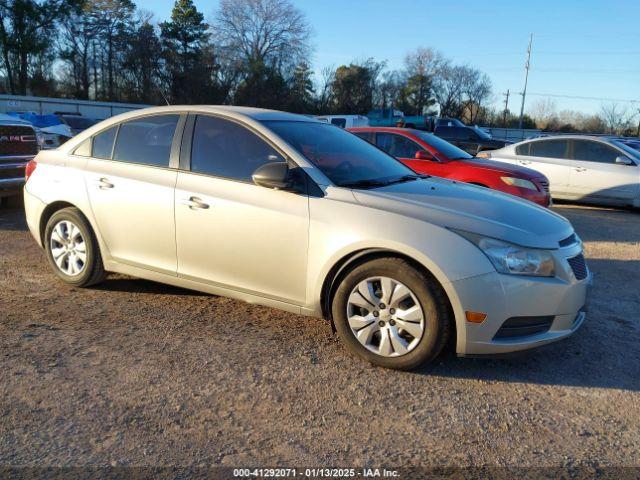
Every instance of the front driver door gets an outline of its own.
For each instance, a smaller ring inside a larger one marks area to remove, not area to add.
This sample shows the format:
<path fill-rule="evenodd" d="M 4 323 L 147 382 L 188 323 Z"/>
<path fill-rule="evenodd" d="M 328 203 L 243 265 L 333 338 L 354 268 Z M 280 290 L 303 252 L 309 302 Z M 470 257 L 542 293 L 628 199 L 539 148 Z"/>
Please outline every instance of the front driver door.
<path fill-rule="evenodd" d="M 260 187 L 252 183 L 251 174 L 261 165 L 275 161 L 285 161 L 283 155 L 261 137 L 235 121 L 207 115 L 199 115 L 188 120 L 183 147 L 191 171 L 179 171 L 176 188 L 176 232 L 179 276 L 193 280 L 298 305 L 306 303 L 306 282 L 309 215 L 308 197 L 302 194 Z"/>
<path fill-rule="evenodd" d="M 91 157 L 87 163 L 85 174 L 86 184 L 92 210 L 99 230 L 111 257 L 120 262 L 169 274 L 176 275 L 176 254 L 174 212 L 174 193 L 177 171 L 170 167 L 170 158 L 176 130 L 180 114 L 146 116 L 129 121 L 93 136 Z"/>
<path fill-rule="evenodd" d="M 637 196 L 640 174 L 640 168 L 634 163 L 627 165 L 615 163 L 617 157 L 627 157 L 624 153 L 603 142 L 592 140 L 582 140 L 576 139 L 571 141 L 573 145 L 572 156 L 574 161 L 570 176 L 570 188 L 572 193 L 579 197 L 590 197 L 597 199 L 623 201 L 630 201 Z"/>

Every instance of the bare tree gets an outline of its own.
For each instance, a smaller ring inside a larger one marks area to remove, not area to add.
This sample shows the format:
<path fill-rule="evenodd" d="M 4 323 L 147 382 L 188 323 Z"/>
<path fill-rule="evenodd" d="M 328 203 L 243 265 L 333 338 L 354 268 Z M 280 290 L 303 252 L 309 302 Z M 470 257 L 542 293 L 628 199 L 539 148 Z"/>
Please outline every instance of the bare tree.
<path fill-rule="evenodd" d="M 332 97 L 332 86 L 335 78 L 336 68 L 333 64 L 322 68 L 320 72 L 320 78 L 316 87 L 317 97 L 317 109 L 319 113 L 331 113 L 330 109 Z"/>
<path fill-rule="evenodd" d="M 431 48 L 419 47 L 414 51 L 407 54 L 404 60 L 404 66 L 408 77 L 418 75 L 428 77 L 432 77 L 436 75 L 442 67 L 446 65 L 447 61 L 440 52 Z"/>
<path fill-rule="evenodd" d="M 557 107 L 556 103 L 553 99 L 546 97 L 535 102 L 529 109 L 529 114 L 536 122 L 536 126 L 541 129 L 547 128 L 557 116 Z"/>
<path fill-rule="evenodd" d="M 600 115 L 607 127 L 610 134 L 619 133 L 629 126 L 632 116 L 629 112 L 627 107 L 613 102 L 606 104 L 602 104 L 600 110 Z"/>
<path fill-rule="evenodd" d="M 484 111 L 492 96 L 492 85 L 488 76 L 476 69 L 469 67 L 463 67 L 461 71 L 462 73 L 462 90 L 464 111 L 463 112 L 463 119 L 470 124 L 475 124 L 479 119 L 480 114 Z"/>
<path fill-rule="evenodd" d="M 289 68 L 293 69 L 300 61 L 307 59 L 310 51 L 309 42 L 311 31 L 303 13 L 288 0 L 222 0 L 215 19 L 215 36 L 221 46 L 231 52 L 237 52 L 248 66 L 262 65 L 282 71 Z"/>

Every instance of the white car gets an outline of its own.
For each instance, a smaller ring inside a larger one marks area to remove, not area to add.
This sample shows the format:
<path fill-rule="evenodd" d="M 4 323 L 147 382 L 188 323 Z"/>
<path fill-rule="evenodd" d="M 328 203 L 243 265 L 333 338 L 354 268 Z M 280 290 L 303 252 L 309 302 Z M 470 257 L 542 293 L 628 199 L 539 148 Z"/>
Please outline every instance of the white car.
<path fill-rule="evenodd" d="M 106 272 L 117 272 L 309 315 L 329 318 L 349 349 L 369 361 L 387 367 L 408 369 L 435 358 L 452 335 L 459 354 L 494 354 L 526 349 L 568 337 L 583 324 L 590 274 L 584 258 L 582 244 L 567 219 L 528 201 L 481 187 L 417 175 L 394 158 L 351 133 L 303 116 L 252 108 L 201 106 L 173 106 L 139 110 L 116 116 L 82 132 L 57 149 L 43 151 L 29 164 L 25 189 L 26 220 L 33 237 L 45 251 L 53 271 L 64 283 L 87 287 L 104 279 Z M 242 342 L 241 335 L 228 341 Z"/>
<path fill-rule="evenodd" d="M 369 120 L 366 116 L 360 115 L 322 115 L 320 116 L 315 116 L 314 118 L 325 123 L 329 123 L 343 128 L 364 127 L 369 126 Z"/>
<path fill-rule="evenodd" d="M 640 207 L 640 152 L 614 138 L 578 135 L 563 135 L 531 139 L 496 150 L 481 153 L 477 156 L 517 165 L 521 165 L 541 172 L 549 179 L 552 198 L 557 199 L 575 200 L 593 203 Z"/>

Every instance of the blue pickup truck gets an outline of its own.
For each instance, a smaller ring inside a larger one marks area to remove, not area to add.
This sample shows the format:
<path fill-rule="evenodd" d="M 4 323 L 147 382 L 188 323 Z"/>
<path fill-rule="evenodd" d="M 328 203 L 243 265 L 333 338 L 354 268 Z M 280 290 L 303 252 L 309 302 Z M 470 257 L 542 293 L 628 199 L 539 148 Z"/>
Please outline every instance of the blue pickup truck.
<path fill-rule="evenodd" d="M 413 128 L 427 130 L 428 124 L 428 117 L 422 116 L 405 116 L 403 112 L 395 109 L 386 108 L 384 109 L 375 109 L 369 112 L 366 116 L 368 117 L 370 126 L 387 127 L 393 127 L 397 126 L 398 122 L 402 122 L 406 128 Z"/>

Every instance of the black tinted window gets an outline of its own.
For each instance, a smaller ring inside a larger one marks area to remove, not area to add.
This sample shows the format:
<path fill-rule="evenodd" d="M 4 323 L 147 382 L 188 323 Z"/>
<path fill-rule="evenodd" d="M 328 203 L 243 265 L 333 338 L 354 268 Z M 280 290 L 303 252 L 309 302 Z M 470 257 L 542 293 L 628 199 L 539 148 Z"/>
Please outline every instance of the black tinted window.
<path fill-rule="evenodd" d="M 121 124 L 118 134 L 114 151 L 113 159 L 126 162 L 165 167 L 169 166 L 171 147 L 179 115 L 159 115 L 146 117 Z"/>
<path fill-rule="evenodd" d="M 106 159 L 111 159 L 114 141 L 117 129 L 117 125 L 93 137 L 92 148 L 92 156 L 94 157 Z"/>
<path fill-rule="evenodd" d="M 373 143 L 373 133 L 371 132 L 354 132 L 355 135 L 371 143 Z"/>
<path fill-rule="evenodd" d="M 545 140 L 533 142 L 530 145 L 530 150 L 529 155 L 531 156 L 553 158 L 567 158 L 567 152 L 568 140 Z"/>
<path fill-rule="evenodd" d="M 517 155 L 529 155 L 531 143 L 524 143 L 526 144 L 519 145 L 515 147 L 515 151 Z"/>
<path fill-rule="evenodd" d="M 267 143 L 249 130 L 234 122 L 210 116 L 198 116 L 195 124 L 191 155 L 191 171 L 243 181 L 252 181 L 252 174 L 259 167 L 264 164 L 276 161 L 285 161 L 280 154 Z"/>
<path fill-rule="evenodd" d="M 452 139 L 455 138 L 455 131 L 454 127 L 443 126 L 439 126 L 435 128 L 434 133 L 439 136 Z"/>
<path fill-rule="evenodd" d="M 622 156 L 622 154 L 615 149 L 603 143 L 586 140 L 573 140 L 573 159 L 582 161 L 586 161 L 604 163 L 609 163 L 613 164 L 618 156 Z"/>
<path fill-rule="evenodd" d="M 376 143 L 378 147 L 396 158 L 415 158 L 416 151 L 423 150 L 419 145 L 407 138 L 399 135 L 387 133 L 377 133 L 376 138 Z"/>
<path fill-rule="evenodd" d="M 346 127 L 346 119 L 342 118 L 334 118 L 332 119 L 331 120 L 331 124 L 344 128 Z"/>

